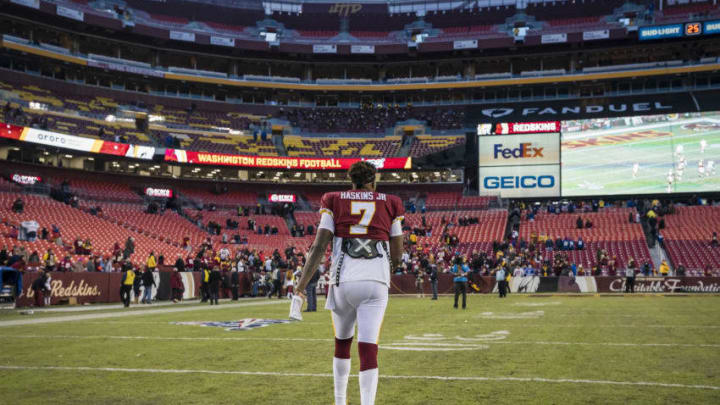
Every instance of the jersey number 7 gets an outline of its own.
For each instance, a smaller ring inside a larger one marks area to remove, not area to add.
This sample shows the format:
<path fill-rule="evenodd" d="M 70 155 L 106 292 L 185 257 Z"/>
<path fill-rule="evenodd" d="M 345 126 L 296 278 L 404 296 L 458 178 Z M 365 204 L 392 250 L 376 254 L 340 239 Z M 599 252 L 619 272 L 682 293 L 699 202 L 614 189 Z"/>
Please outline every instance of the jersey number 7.
<path fill-rule="evenodd" d="M 357 225 L 352 225 L 350 228 L 349 233 L 355 235 L 364 235 L 368 233 L 368 227 L 371 222 L 376 210 L 376 202 L 367 202 L 351 201 L 351 215 L 362 215 Z"/>

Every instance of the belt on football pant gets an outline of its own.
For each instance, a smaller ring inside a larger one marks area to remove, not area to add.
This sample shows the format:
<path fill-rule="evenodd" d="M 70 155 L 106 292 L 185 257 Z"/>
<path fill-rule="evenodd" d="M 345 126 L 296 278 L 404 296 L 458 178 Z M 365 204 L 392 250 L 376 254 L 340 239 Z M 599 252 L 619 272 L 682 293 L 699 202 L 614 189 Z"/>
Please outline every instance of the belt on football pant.
<path fill-rule="evenodd" d="M 346 255 L 356 259 L 370 259 L 386 257 L 390 264 L 389 249 L 387 241 L 376 240 L 372 239 L 348 238 L 344 238 L 341 244 L 341 253 L 336 270 L 335 286 L 339 286 L 340 280 L 340 271 L 342 267 L 344 259 Z M 384 255 L 379 251 L 379 247 L 381 244 L 386 254 Z"/>

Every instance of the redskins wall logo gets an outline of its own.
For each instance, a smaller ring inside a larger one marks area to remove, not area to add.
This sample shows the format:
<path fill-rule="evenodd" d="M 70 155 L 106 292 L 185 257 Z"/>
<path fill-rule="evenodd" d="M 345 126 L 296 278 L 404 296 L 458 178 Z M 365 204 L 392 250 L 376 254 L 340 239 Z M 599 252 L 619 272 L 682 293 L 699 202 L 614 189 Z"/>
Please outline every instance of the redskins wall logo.
<path fill-rule="evenodd" d="M 289 323 L 289 320 L 279 319 L 269 319 L 247 318 L 236 321 L 204 321 L 182 322 L 171 322 L 172 324 L 179 325 L 204 326 L 205 327 L 219 327 L 229 331 L 235 331 L 248 330 L 272 325 Z"/>
<path fill-rule="evenodd" d="M 701 122 L 686 124 L 682 126 L 683 129 L 690 130 L 698 132 L 704 132 L 709 131 L 720 130 L 720 124 L 714 122 L 704 121 L 706 122 Z"/>

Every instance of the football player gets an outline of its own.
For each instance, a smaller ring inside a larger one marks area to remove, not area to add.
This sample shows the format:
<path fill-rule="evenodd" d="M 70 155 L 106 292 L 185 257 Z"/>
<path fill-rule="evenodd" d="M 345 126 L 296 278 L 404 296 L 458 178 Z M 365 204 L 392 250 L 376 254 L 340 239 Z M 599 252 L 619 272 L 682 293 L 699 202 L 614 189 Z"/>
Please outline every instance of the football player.
<path fill-rule="evenodd" d="M 321 220 L 315 240 L 310 248 L 296 294 L 303 299 L 307 285 L 324 257 L 327 245 L 332 241 L 332 255 L 330 271 L 330 285 L 325 308 L 330 310 L 335 334 L 335 352 L 333 360 L 334 390 L 335 405 L 347 404 L 347 385 L 351 367 L 350 351 L 356 322 L 358 331 L 358 349 L 360 361 L 359 385 L 362 405 L 374 405 L 378 379 L 377 355 L 379 334 L 387 303 L 391 269 L 396 268 L 400 265 L 403 248 L 402 224 L 404 209 L 401 199 L 395 196 L 376 192 L 376 168 L 369 162 L 361 161 L 353 164 L 348 173 L 353 190 L 325 194 L 321 200 Z"/>

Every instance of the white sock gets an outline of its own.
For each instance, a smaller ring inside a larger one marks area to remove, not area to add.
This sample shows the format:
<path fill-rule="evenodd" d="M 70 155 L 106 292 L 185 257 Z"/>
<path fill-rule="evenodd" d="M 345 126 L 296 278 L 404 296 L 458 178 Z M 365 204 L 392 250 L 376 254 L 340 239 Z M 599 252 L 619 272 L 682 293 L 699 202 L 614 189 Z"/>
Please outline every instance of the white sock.
<path fill-rule="evenodd" d="M 347 405 L 347 387 L 351 364 L 351 359 L 342 359 L 334 357 L 333 363 L 335 405 Z"/>
<path fill-rule="evenodd" d="M 361 405 L 374 405 L 377 388 L 378 380 L 378 368 L 373 368 L 375 369 L 371 369 L 359 372 L 359 380 L 361 399 Z"/>

